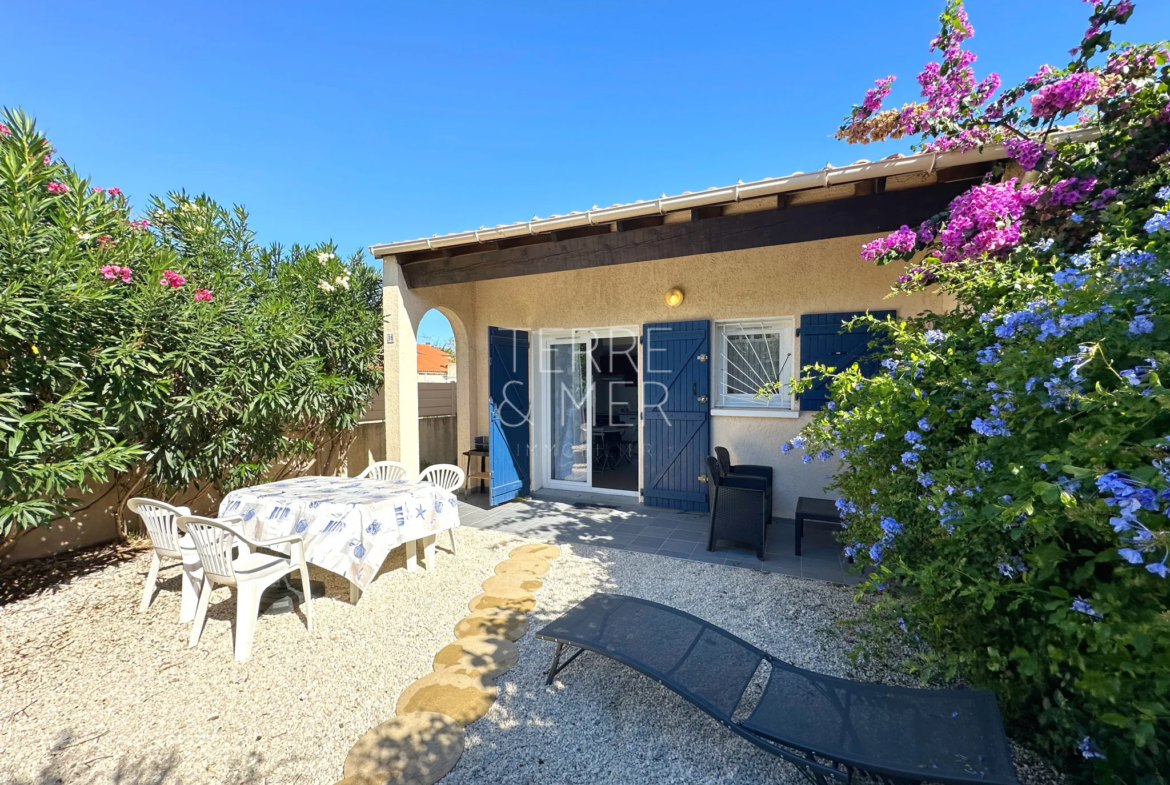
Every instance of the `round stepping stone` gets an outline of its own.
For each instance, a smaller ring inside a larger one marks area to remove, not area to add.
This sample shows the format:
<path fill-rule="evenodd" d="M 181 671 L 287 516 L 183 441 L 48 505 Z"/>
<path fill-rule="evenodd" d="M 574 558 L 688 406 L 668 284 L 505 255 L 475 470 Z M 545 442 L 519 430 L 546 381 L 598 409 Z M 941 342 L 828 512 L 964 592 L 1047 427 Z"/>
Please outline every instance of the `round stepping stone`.
<path fill-rule="evenodd" d="M 441 780 L 455 765 L 464 750 L 464 733 L 461 725 L 449 716 L 435 712 L 423 711 L 402 715 L 383 722 L 366 732 L 348 753 L 343 766 L 344 785 L 374 785 L 389 781 L 403 785 L 430 785 Z"/>
<path fill-rule="evenodd" d="M 449 644 L 438 652 L 434 659 L 434 670 L 438 671 L 449 668 L 461 671 L 475 671 L 483 674 L 493 680 L 501 676 L 517 664 L 519 659 L 519 652 L 516 644 L 501 636 L 468 636 Z"/>
<path fill-rule="evenodd" d="M 471 636 L 497 636 L 504 637 L 511 641 L 518 641 L 528 629 L 528 619 L 519 612 L 497 608 L 481 610 L 459 621 L 455 627 L 455 638 L 461 638 Z"/>
<path fill-rule="evenodd" d="M 473 612 L 489 608 L 498 608 L 514 610 L 523 613 L 533 610 L 536 605 L 536 598 L 531 594 L 522 590 L 506 590 L 498 592 L 485 592 L 473 598 L 469 603 L 468 608 Z"/>
<path fill-rule="evenodd" d="M 381 773 L 375 776 L 359 776 L 347 777 L 334 785 L 386 785 L 386 783 L 399 783 L 401 780 L 399 773 Z"/>
<path fill-rule="evenodd" d="M 500 575 L 492 575 L 481 584 L 484 592 L 494 594 L 501 591 L 522 590 L 526 592 L 532 592 L 543 587 L 543 581 L 529 573 L 508 573 Z"/>
<path fill-rule="evenodd" d="M 520 559 L 510 559 L 500 562 L 494 570 L 497 575 L 513 573 L 528 573 L 538 577 L 547 573 L 549 569 L 549 563 L 543 559 L 527 556 Z"/>
<path fill-rule="evenodd" d="M 415 681 L 405 689 L 398 699 L 396 710 L 399 717 L 415 712 L 438 712 L 465 726 L 485 715 L 494 703 L 498 694 L 493 682 L 482 674 L 472 674 L 445 669 L 427 675 Z"/>
<path fill-rule="evenodd" d="M 548 560 L 556 559 L 560 554 L 560 549 L 556 546 L 545 543 L 531 543 L 514 548 L 508 556 L 515 558 L 527 556 L 532 556 Z"/>

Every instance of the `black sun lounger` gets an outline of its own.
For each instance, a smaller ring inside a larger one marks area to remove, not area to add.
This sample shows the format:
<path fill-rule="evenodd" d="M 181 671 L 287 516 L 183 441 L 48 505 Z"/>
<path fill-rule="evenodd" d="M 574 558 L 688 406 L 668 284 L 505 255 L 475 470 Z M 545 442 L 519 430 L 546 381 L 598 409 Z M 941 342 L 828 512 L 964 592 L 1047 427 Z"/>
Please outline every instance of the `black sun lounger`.
<path fill-rule="evenodd" d="M 536 637 L 557 643 L 548 683 L 584 651 L 600 653 L 637 670 L 674 691 L 748 741 L 798 766 L 813 782 L 823 784 L 833 780 L 849 783 L 858 772 L 882 782 L 1018 785 L 994 693 L 984 691 L 918 689 L 886 686 L 831 677 L 797 668 L 696 617 L 660 604 L 621 595 L 595 594 L 538 632 Z M 733 719 L 753 677 L 765 661 L 770 668 L 767 684 L 753 710 L 742 707 L 743 720 Z M 561 663 L 566 647 L 578 650 Z"/>

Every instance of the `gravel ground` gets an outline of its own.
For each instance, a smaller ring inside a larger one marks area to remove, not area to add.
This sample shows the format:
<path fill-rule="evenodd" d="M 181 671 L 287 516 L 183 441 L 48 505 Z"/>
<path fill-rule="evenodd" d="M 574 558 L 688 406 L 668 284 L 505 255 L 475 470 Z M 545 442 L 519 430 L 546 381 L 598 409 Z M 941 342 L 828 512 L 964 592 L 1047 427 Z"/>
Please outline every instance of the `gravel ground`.
<path fill-rule="evenodd" d="M 431 671 L 433 655 L 453 638 L 451 630 L 494 567 L 520 539 L 506 534 L 463 529 L 458 560 L 441 551 L 437 573 L 405 573 L 400 549 L 357 606 L 348 605 L 346 583 L 325 573 L 329 597 L 315 604 L 315 631 L 310 635 L 297 614 L 260 619 L 251 661 L 233 662 L 229 626 L 235 607 L 226 590 L 218 590 L 199 648 L 186 650 L 187 625 L 179 625 L 176 575 L 146 615 L 136 613 L 147 556 L 90 573 L 55 591 L 43 591 L 0 608 L 0 782 L 24 785 L 59 783 L 294 783 L 327 785 L 339 778 L 345 754 L 363 731 L 393 715 L 397 695 L 414 679 Z M 554 646 L 533 638 L 535 630 L 594 591 L 619 592 L 658 601 L 717 622 L 741 637 L 795 664 L 829 674 L 906 684 L 914 682 L 872 664 L 854 664 L 847 655 L 854 641 L 838 623 L 859 613 L 849 588 L 771 574 L 617 550 L 565 545 L 540 589 L 529 632 L 520 640 L 521 663 L 498 681 L 500 698 L 489 714 L 467 728 L 467 751 L 442 785 L 497 783 L 805 783 L 795 769 L 736 737 L 672 692 L 603 657 L 584 655 L 547 688 L 542 677 Z M 1017 762 L 1024 785 L 1049 785 L 1061 780 L 1036 759 L 1017 748 Z"/>

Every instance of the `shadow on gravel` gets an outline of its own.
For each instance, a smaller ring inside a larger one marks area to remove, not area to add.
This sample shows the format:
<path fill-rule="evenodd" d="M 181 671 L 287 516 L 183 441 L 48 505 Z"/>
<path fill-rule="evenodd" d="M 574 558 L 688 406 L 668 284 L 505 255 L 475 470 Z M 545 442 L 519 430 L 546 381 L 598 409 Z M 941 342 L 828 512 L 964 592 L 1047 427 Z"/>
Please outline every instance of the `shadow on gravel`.
<path fill-rule="evenodd" d="M 100 545 L 43 558 L 18 563 L 0 570 L 0 606 L 28 598 L 45 591 L 53 592 L 77 579 L 120 563 L 133 560 L 144 548 L 131 544 L 115 543 Z"/>

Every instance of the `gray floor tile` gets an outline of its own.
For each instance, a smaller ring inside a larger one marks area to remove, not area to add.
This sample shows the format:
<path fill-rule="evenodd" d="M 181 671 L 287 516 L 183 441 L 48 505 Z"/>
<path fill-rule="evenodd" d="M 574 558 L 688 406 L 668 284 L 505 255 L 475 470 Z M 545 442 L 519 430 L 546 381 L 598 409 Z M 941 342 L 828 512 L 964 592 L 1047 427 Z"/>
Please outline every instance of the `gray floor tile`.
<path fill-rule="evenodd" d="M 770 557 L 760 564 L 761 569 L 767 572 L 772 572 L 797 577 L 802 577 L 802 568 L 801 559 L 794 557 Z"/>
<path fill-rule="evenodd" d="M 613 533 L 629 534 L 636 535 L 641 534 L 646 527 L 639 524 L 621 523 L 613 528 Z"/>
<path fill-rule="evenodd" d="M 698 543 L 679 540 L 667 539 L 659 549 L 659 553 L 669 553 L 673 555 L 688 555 L 694 551 Z"/>
<path fill-rule="evenodd" d="M 689 557 L 691 560 L 706 563 L 723 564 L 726 562 L 726 558 L 720 551 L 708 552 L 703 545 L 698 545 Z"/>
<path fill-rule="evenodd" d="M 638 536 L 633 539 L 632 545 L 636 546 L 652 548 L 656 549 L 662 546 L 666 542 L 665 538 L 654 537 L 650 536 Z"/>
<path fill-rule="evenodd" d="M 706 532 L 709 527 L 709 522 L 705 520 L 701 520 L 697 521 L 689 521 L 679 522 L 675 528 L 681 530 L 699 532 Z"/>
<path fill-rule="evenodd" d="M 822 562 L 812 562 L 805 560 L 802 564 L 801 577 L 840 583 L 845 583 L 845 572 L 838 566 L 834 567 Z"/>
<path fill-rule="evenodd" d="M 624 546 L 620 549 L 649 554 L 657 554 L 657 549 L 655 548 L 630 544 L 632 545 Z"/>
<path fill-rule="evenodd" d="M 699 542 L 706 539 L 703 533 L 690 531 L 676 530 L 671 533 L 668 537 L 668 540 L 679 540 L 693 542 Z"/>
<path fill-rule="evenodd" d="M 653 526 L 648 526 L 640 533 L 644 535 L 665 538 L 666 538 L 675 532 L 675 528 L 673 527 L 655 525 Z"/>

